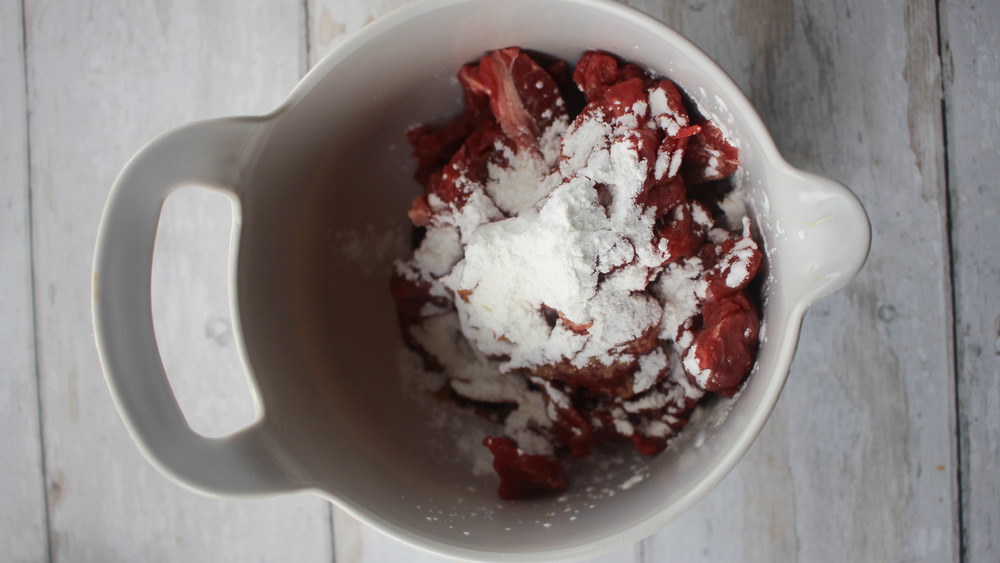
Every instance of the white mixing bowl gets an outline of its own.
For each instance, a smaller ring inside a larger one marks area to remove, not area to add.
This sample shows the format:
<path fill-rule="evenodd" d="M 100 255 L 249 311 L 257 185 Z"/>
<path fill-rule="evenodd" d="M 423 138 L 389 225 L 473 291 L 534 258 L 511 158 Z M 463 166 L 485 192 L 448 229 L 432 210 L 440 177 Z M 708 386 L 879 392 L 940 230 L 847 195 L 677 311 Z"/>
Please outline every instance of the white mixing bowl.
<path fill-rule="evenodd" d="M 100 229 L 94 268 L 94 322 L 103 366 L 117 407 L 140 449 L 162 473 L 196 490 L 225 497 L 303 491 L 326 497 L 364 522 L 401 541 L 446 556 L 477 560 L 569 560 L 598 555 L 650 535 L 696 503 L 736 465 L 762 428 L 784 385 L 806 307 L 848 283 L 865 263 L 871 228 L 859 201 L 841 184 L 791 168 L 780 156 L 759 117 L 732 80 L 698 48 L 659 21 L 620 4 L 598 0 L 436 0 L 409 5 L 375 21 L 344 41 L 307 75 L 282 106 L 267 116 L 206 121 L 170 132 L 151 142 L 127 165 L 111 191 Z M 515 45 L 574 61 L 587 49 L 606 50 L 672 79 L 740 144 L 738 182 L 747 189 L 757 232 L 766 249 L 762 339 L 757 365 L 738 399 L 712 401 L 669 450 L 652 459 L 618 448 L 574 468 L 570 491 L 561 496 L 507 503 L 497 500 L 495 476 L 477 476 L 450 451 L 463 427 L 431 424 L 437 404 L 418 400 L 400 382 L 398 355 L 402 343 L 388 283 L 395 239 L 405 238 L 409 202 L 418 192 L 404 132 L 415 123 L 445 120 L 460 111 L 461 95 L 454 77 L 459 67 L 490 50 Z M 259 414 L 255 424 L 227 438 L 207 439 L 190 430 L 172 394 L 159 357 L 150 311 L 150 274 L 156 225 L 163 199 L 176 187 L 194 183 L 230 193 L 237 209 L 232 258 L 231 299 L 240 348 Z"/>

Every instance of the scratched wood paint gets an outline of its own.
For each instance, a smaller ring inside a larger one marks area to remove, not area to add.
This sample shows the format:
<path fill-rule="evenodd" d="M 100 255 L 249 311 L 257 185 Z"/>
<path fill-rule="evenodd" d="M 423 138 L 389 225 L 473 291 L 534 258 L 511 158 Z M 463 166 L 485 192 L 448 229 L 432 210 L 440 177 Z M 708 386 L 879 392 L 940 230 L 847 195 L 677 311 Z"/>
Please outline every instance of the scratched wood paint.
<path fill-rule="evenodd" d="M 948 155 L 954 277 L 956 341 L 961 473 L 960 477 L 964 527 L 963 554 L 967 561 L 985 561 L 995 557 L 1000 547 L 1000 368 L 1000 301 L 997 290 L 1000 274 L 998 241 L 1000 237 L 1000 190 L 996 170 L 1000 131 L 1000 110 L 996 104 L 1000 91 L 1000 32 L 1000 3 L 983 1 L 943 1 L 941 8 Z"/>
<path fill-rule="evenodd" d="M 90 328 L 90 293 L 92 248 L 102 207 L 113 179 L 130 156 L 155 135 L 189 121 L 212 116 L 266 112 L 279 102 L 305 69 L 301 4 L 178 1 L 143 4 L 113 4 L 101 2 L 26 3 L 33 208 L 39 365 L 52 555 L 57 561 L 174 561 L 330 560 L 329 505 L 305 495 L 253 501 L 223 501 L 194 494 L 165 479 L 142 458 L 114 409 L 99 366 Z M 200 264 L 207 259 L 197 244 L 169 250 L 190 263 L 190 276 L 164 277 L 171 308 L 192 308 L 194 336 L 207 338 L 200 315 L 218 294 L 195 290 Z M 225 376 L 220 384 L 204 382 L 202 404 L 224 406 L 229 402 Z M 208 381 L 231 365 L 205 356 L 200 375 Z M 195 212 L 166 226 L 170 232 L 198 226 L 203 216 Z M 228 237 L 228 224 L 220 229 Z"/>
<path fill-rule="evenodd" d="M 47 556 L 47 535 L 46 526 L 34 350 L 34 328 L 31 283 L 31 236 L 29 216 L 27 112 L 25 93 L 25 66 L 20 1 L 3 0 L 0 4 L 0 84 L 0 168 L 3 187 L 0 193 L 0 341 L 0 442 L 4 446 L 0 458 L 0 550 L 7 561 L 24 563 L 45 560 Z"/>
<path fill-rule="evenodd" d="M 715 57 L 746 91 L 769 127 L 780 149 L 794 165 L 843 181 L 854 189 L 868 209 L 875 231 L 871 258 L 858 280 L 845 290 L 819 303 L 807 316 L 789 382 L 763 434 L 729 479 L 739 480 L 743 491 L 726 502 L 703 503 L 681 520 L 729 522 L 738 513 L 734 528 L 713 527 L 716 536 L 682 551 L 693 555 L 717 539 L 742 543 L 737 560 L 847 560 L 951 559 L 957 555 L 957 523 L 951 418 L 952 394 L 950 360 L 946 230 L 939 78 L 934 3 L 843 3 L 766 1 L 725 5 L 690 4 L 681 14 L 681 30 Z M 650 541 L 657 549 L 686 544 L 682 527 L 670 527 Z"/>
<path fill-rule="evenodd" d="M 206 436 L 224 436 L 252 423 L 256 415 L 252 398 L 236 348 L 229 311 L 228 288 L 228 256 L 232 219 L 229 199 L 223 195 L 196 188 L 183 188 L 169 197 L 163 207 L 158 227 L 151 280 L 152 305 L 155 330 L 164 367 L 169 376 L 179 405 L 192 429 Z"/>

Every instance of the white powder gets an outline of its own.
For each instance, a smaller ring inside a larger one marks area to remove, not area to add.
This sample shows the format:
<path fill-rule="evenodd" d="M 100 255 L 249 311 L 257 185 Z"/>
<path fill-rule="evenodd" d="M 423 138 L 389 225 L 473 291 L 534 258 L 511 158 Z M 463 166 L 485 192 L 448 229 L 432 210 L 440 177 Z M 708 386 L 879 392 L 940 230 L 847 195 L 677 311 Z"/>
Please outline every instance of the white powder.
<path fill-rule="evenodd" d="M 427 271 L 418 268 L 414 262 L 398 260 L 394 264 L 394 269 L 396 273 L 411 281 L 418 282 L 422 282 L 428 285 L 430 289 L 429 293 L 431 297 L 438 297 L 449 300 L 451 299 L 451 295 L 445 287 Z"/>
<path fill-rule="evenodd" d="M 408 238 L 407 229 L 396 226 L 390 228 L 368 224 L 363 230 L 351 229 L 326 233 L 333 241 L 332 247 L 335 260 L 343 262 L 360 272 L 363 277 L 372 278 L 383 275 L 395 257 L 403 253 L 407 247 Z"/>
<path fill-rule="evenodd" d="M 725 229 L 721 228 L 712 228 L 708 233 L 707 240 L 714 244 L 721 244 L 732 237 L 732 233 Z"/>
<path fill-rule="evenodd" d="M 718 171 L 717 167 L 719 163 L 719 159 L 722 155 L 721 151 L 714 148 L 708 147 L 706 149 L 709 153 L 711 155 L 708 161 L 708 167 L 706 171 L 706 176 L 713 177 L 717 175 Z"/>
<path fill-rule="evenodd" d="M 596 234 L 597 255 L 597 271 L 602 274 L 607 274 L 632 262 L 635 257 L 635 249 L 630 240 L 618 233 L 611 231 L 603 231 Z"/>
<path fill-rule="evenodd" d="M 415 251 L 413 257 L 414 265 L 419 269 L 427 272 L 434 276 L 439 277 L 450 272 L 454 265 L 462 258 L 463 254 L 458 228 L 447 226 L 432 226 L 428 229 L 420 246 Z"/>
<path fill-rule="evenodd" d="M 648 294 L 626 289 L 622 290 L 611 283 L 604 283 L 589 304 L 594 324 L 589 330 L 590 338 L 582 350 L 572 360 L 573 366 L 582 367 L 593 359 L 607 365 L 616 360 L 631 358 L 622 352 L 626 345 L 640 338 L 646 331 L 656 329 L 663 312 L 658 302 Z"/>
<path fill-rule="evenodd" d="M 697 345 L 695 344 L 687 349 L 683 356 L 683 365 L 687 373 L 691 374 L 702 388 L 705 388 L 713 374 L 712 370 L 707 368 L 703 370 L 696 357 L 697 349 Z"/>
<path fill-rule="evenodd" d="M 659 375 L 668 366 L 668 357 L 661 349 L 657 349 L 652 352 L 639 358 L 639 368 L 634 376 L 633 389 L 633 393 L 641 393 L 651 388 L 656 382 Z"/>
<path fill-rule="evenodd" d="M 462 460 L 470 464 L 472 475 L 485 476 L 494 474 L 492 466 L 493 456 L 482 444 L 484 438 L 499 431 L 496 424 L 479 417 L 469 417 L 467 411 L 457 405 L 439 402 L 431 394 L 447 384 L 447 377 L 442 373 L 424 369 L 423 361 L 417 353 L 407 348 L 403 348 L 398 352 L 397 359 L 403 385 L 413 399 L 419 402 L 429 415 L 425 420 L 429 429 L 438 433 L 455 434 L 455 442 L 438 444 L 432 441 L 426 445 L 431 448 L 447 448 L 447 460 L 453 460 L 456 452 Z M 453 432 L 457 428 L 461 428 L 460 432 Z"/>
<path fill-rule="evenodd" d="M 489 178 L 484 187 L 485 191 L 494 202 L 498 208 L 508 215 L 517 215 L 529 209 L 552 190 L 559 181 L 558 175 L 549 175 L 557 167 L 561 146 L 560 139 L 568 125 L 568 119 L 562 117 L 546 128 L 539 140 L 538 152 L 527 150 L 517 152 L 498 142 L 498 148 L 503 154 L 506 165 L 502 165 L 492 162 L 487 162 L 487 171 Z"/>
<path fill-rule="evenodd" d="M 500 403 L 516 403 L 520 394 L 522 385 L 517 378 L 503 377 L 494 363 L 477 350 L 471 347 L 461 333 L 456 313 L 452 312 L 426 319 L 420 324 L 412 327 L 410 333 L 417 343 L 440 363 L 451 378 L 451 386 L 464 395 L 472 399 Z"/>
<path fill-rule="evenodd" d="M 538 429 L 543 429 L 551 426 L 551 422 L 546 411 L 544 398 L 540 392 L 530 390 L 525 386 L 517 404 L 518 408 L 507 416 L 504 429 L 506 435 L 515 441 L 519 450 L 532 455 L 554 455 L 554 447 L 547 437 L 538 432 Z"/>
<path fill-rule="evenodd" d="M 563 134 L 559 176 L 547 176 L 541 183 L 551 182 L 556 186 L 534 207 L 527 207 L 536 196 L 544 164 L 534 163 L 527 172 L 514 174 L 490 173 L 497 188 L 502 185 L 514 196 L 499 201 L 499 207 L 510 213 L 519 210 L 518 215 L 485 224 L 477 218 L 490 216 L 492 209 L 478 213 L 466 210 L 479 204 L 474 189 L 462 213 L 476 218 L 474 228 L 461 227 L 466 256 L 441 282 L 462 298 L 456 301 L 464 334 L 482 353 L 510 356 L 501 370 L 549 364 L 567 360 L 580 367 L 595 359 L 607 365 L 618 359 L 619 351 L 659 323 L 662 312 L 658 303 L 641 292 L 650 276 L 649 268 L 656 267 L 665 259 L 662 250 L 653 247 L 654 210 L 640 210 L 635 201 L 648 174 L 649 164 L 637 156 L 635 127 L 646 114 L 646 103 L 637 102 L 622 115 L 609 123 L 600 111 L 573 123 Z M 550 327 L 542 312 L 544 306 L 555 310 L 572 325 Z M 612 274 L 599 285 L 599 274 L 608 274 L 636 259 L 645 270 Z M 607 211 L 598 200 L 597 183 L 605 186 L 612 197 Z M 510 187 L 519 182 L 530 183 L 529 187 Z M 507 155 L 515 161 L 523 157 Z M 584 333 L 573 327 L 586 327 Z"/>
<path fill-rule="evenodd" d="M 690 206 L 692 219 L 696 224 L 704 228 L 706 231 L 710 229 L 715 225 L 709 211 L 705 206 L 698 202 L 693 202 Z"/>
<path fill-rule="evenodd" d="M 616 408 L 611 410 L 612 419 L 616 432 L 625 436 L 631 436 L 635 431 L 634 427 L 628 419 L 626 414 L 622 408 Z"/>
<path fill-rule="evenodd" d="M 669 172 L 666 177 L 670 178 L 676 176 L 682 163 L 683 151 L 679 150 L 675 150 L 671 155 L 670 161 Z"/>
<path fill-rule="evenodd" d="M 466 244 L 480 226 L 503 218 L 503 214 L 490 198 L 484 192 L 482 187 L 475 184 L 466 203 L 459 211 L 444 216 L 451 218 L 451 223 L 458 227 L 461 234 L 461 241 Z"/>
<path fill-rule="evenodd" d="M 670 364 L 669 377 L 671 381 L 683 389 L 683 392 L 686 397 L 696 400 L 701 399 L 706 392 L 692 383 L 687 376 L 683 368 L 680 351 L 673 350 L 670 355 Z"/>
<path fill-rule="evenodd" d="M 532 378 L 532 382 L 543 388 L 550 399 L 552 404 L 560 408 L 567 409 L 572 406 L 568 396 L 562 391 L 554 387 L 549 381 L 537 377 Z"/>
<path fill-rule="evenodd" d="M 726 277 L 725 282 L 728 287 L 735 288 L 742 286 L 750 276 L 749 267 L 750 258 L 753 256 L 756 245 L 752 240 L 744 238 L 740 240 L 734 248 L 731 262 L 726 262 L 729 267 L 729 272 Z"/>
<path fill-rule="evenodd" d="M 628 490 L 637 484 L 644 480 L 645 476 L 641 474 L 637 474 L 627 480 L 620 485 L 621 490 Z"/>
<path fill-rule="evenodd" d="M 546 411 L 543 393 L 531 389 L 525 379 L 502 374 L 497 363 L 470 346 L 460 331 L 457 316 L 454 312 L 446 314 L 426 319 L 422 324 L 411 327 L 411 335 L 423 349 L 440 362 L 449 378 L 449 385 L 459 394 L 470 399 L 492 403 L 504 403 L 516 405 L 516 410 L 509 415 L 505 422 L 505 433 L 517 442 L 517 446 L 529 454 L 553 454 L 553 445 L 534 429 L 551 427 L 551 421 Z"/>
<path fill-rule="evenodd" d="M 689 383 L 680 363 L 677 359 L 678 355 L 673 351 L 669 356 L 663 355 L 663 368 L 669 367 L 666 377 L 659 381 L 655 387 L 642 394 L 626 400 L 621 401 L 622 408 L 625 412 L 635 414 L 657 411 L 671 404 L 676 408 L 682 408 L 688 399 L 699 400 L 705 392 Z M 660 433 L 666 430 L 654 425 L 651 429 L 645 422 L 655 422 L 655 419 L 644 420 L 639 432 L 644 435 L 665 436 Z M 675 418 L 666 413 L 662 421 L 668 424 L 678 422 Z"/>
<path fill-rule="evenodd" d="M 659 335 L 661 339 L 674 341 L 678 338 L 678 334 L 683 323 L 698 314 L 701 301 L 705 298 L 707 283 L 701 278 L 704 273 L 701 260 L 696 257 L 687 260 L 670 264 L 665 268 L 656 282 L 650 288 L 663 303 L 663 311 Z"/>
<path fill-rule="evenodd" d="M 669 107 L 665 89 L 656 87 L 649 91 L 649 102 L 650 112 L 654 117 L 657 124 L 667 135 L 672 137 L 677 135 L 682 127 L 688 126 L 689 122 L 687 116 L 679 113 Z M 674 177 L 678 173 L 683 157 L 683 150 L 676 150 L 671 152 L 659 152 L 657 158 L 654 169 L 654 175 L 657 180 L 662 180 Z"/>
<path fill-rule="evenodd" d="M 748 217 L 747 204 L 743 190 L 735 190 L 720 200 L 718 204 L 725 218 L 725 227 L 731 231 L 741 230 L 743 224 L 743 220 Z"/>
<path fill-rule="evenodd" d="M 749 265 L 752 258 L 755 254 L 757 249 L 757 245 L 750 236 L 750 224 L 748 218 L 744 218 L 744 232 L 743 237 L 736 244 L 731 253 L 728 254 L 723 265 L 723 271 L 729 270 L 725 278 L 725 284 L 731 288 L 737 288 L 745 284 L 750 276 Z"/>
<path fill-rule="evenodd" d="M 682 163 L 684 151 L 679 149 L 670 152 L 663 151 L 657 153 L 657 159 L 655 163 L 654 173 L 655 177 L 658 181 L 675 177 L 676 176 Z"/>
<path fill-rule="evenodd" d="M 649 91 L 649 100 L 650 112 L 655 118 L 658 124 L 668 136 L 674 136 L 678 134 L 680 128 L 688 125 L 688 120 L 686 116 L 680 114 L 669 107 L 666 92 L 663 88 L 657 86 Z"/>
<path fill-rule="evenodd" d="M 425 370 L 423 366 L 423 361 L 419 354 L 408 348 L 402 348 L 398 351 L 396 360 L 402 379 L 403 386 L 417 397 L 421 397 L 427 392 L 435 392 L 442 388 L 447 382 L 447 377 L 443 373 Z"/>
<path fill-rule="evenodd" d="M 656 410 L 661 408 L 668 404 L 670 398 L 669 395 L 658 391 L 655 391 L 644 395 L 638 398 L 624 402 L 623 408 L 626 412 L 635 413 L 646 411 Z"/>
<path fill-rule="evenodd" d="M 458 451 L 462 457 L 470 461 L 472 466 L 472 475 L 481 477 L 495 474 L 492 464 L 493 457 L 489 450 L 483 447 L 482 443 L 487 434 L 480 432 L 463 432 L 459 434 L 457 441 L 457 447 Z"/>
<path fill-rule="evenodd" d="M 496 204 L 498 208 L 508 215 L 515 215 L 529 209 L 550 191 L 551 187 L 545 180 L 549 173 L 549 169 L 544 162 L 525 151 L 515 154 L 511 149 L 504 147 L 508 166 L 502 166 L 492 163 L 487 164 L 489 179 L 485 186 L 486 192 Z"/>
<path fill-rule="evenodd" d="M 642 434 L 648 436 L 662 438 L 667 437 L 675 432 L 669 423 L 658 420 L 652 420 L 644 423 L 641 429 Z"/>
<path fill-rule="evenodd" d="M 546 345 L 552 332 L 541 312 L 542 304 L 561 312 L 575 323 L 586 324 L 592 320 L 587 305 L 597 290 L 596 252 L 573 243 L 582 235 L 575 226 L 603 219 L 603 214 L 596 204 L 596 193 L 592 193 L 594 205 L 587 206 L 585 201 L 577 201 L 548 213 L 528 212 L 519 216 L 485 225 L 476 232 L 465 249 L 465 257 L 443 281 L 448 288 L 467 297 L 456 302 L 462 318 L 467 337 L 488 354 L 512 354 L 510 366 L 526 366 L 554 362 L 574 353 L 583 345 L 579 340 L 556 334 L 555 344 L 571 347 L 550 349 Z M 579 189 L 575 195 L 578 199 L 583 194 Z M 563 252 L 576 246 L 576 252 Z"/>

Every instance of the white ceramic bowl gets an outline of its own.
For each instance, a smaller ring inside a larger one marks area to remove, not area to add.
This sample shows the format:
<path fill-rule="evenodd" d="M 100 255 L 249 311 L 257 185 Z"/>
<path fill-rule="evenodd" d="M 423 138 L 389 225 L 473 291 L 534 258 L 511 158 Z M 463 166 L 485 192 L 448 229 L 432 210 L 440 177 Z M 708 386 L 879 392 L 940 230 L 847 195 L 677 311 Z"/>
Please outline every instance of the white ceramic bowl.
<path fill-rule="evenodd" d="M 731 79 L 697 47 L 655 19 L 613 2 L 597 0 L 440 0 L 410 5 L 377 20 L 343 42 L 308 74 L 279 109 L 267 116 L 200 122 L 156 138 L 127 165 L 111 191 L 100 229 L 95 262 L 93 313 L 100 355 L 116 405 L 141 450 L 165 475 L 203 493 L 230 496 L 306 491 L 323 496 L 384 533 L 419 548 L 456 558 L 557 561 L 594 556 L 649 536 L 697 502 L 733 468 L 762 428 L 786 379 L 804 312 L 813 302 L 849 283 L 865 262 L 871 236 L 867 216 L 855 197 L 842 185 L 792 168 L 778 154 L 761 120 Z M 656 458 L 644 458 L 625 449 L 575 468 L 570 491 L 561 497 L 509 503 L 497 501 L 494 477 L 475 477 L 467 463 L 455 462 L 448 448 L 462 428 L 434 428 L 434 412 L 401 386 L 397 355 L 402 345 L 387 281 L 394 253 L 377 250 L 408 232 L 407 208 L 417 189 L 404 131 L 414 123 L 444 120 L 460 111 L 461 97 L 454 77 L 459 66 L 493 49 L 512 45 L 543 51 L 573 62 L 587 49 L 604 49 L 673 79 L 739 143 L 742 164 L 737 177 L 749 194 L 753 216 L 767 254 L 762 343 L 756 367 L 738 400 L 712 402 L 676 445 Z M 241 352 L 259 412 L 254 425 L 224 439 L 208 439 L 190 431 L 166 381 L 152 328 L 149 281 L 156 224 L 164 198 L 177 186 L 194 182 L 230 193 L 238 209 L 232 255 L 231 296 Z"/>

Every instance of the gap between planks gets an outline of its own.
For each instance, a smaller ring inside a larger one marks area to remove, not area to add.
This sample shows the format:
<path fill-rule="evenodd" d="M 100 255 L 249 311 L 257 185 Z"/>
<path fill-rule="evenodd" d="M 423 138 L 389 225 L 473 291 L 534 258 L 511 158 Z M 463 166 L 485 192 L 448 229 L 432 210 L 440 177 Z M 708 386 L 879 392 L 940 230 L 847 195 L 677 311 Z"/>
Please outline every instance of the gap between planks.
<path fill-rule="evenodd" d="M 957 548 L 959 561 L 965 561 L 965 540 L 962 475 L 965 469 L 962 455 L 963 431 L 958 421 L 961 410 L 961 402 L 959 394 L 960 382 L 960 365 L 956 348 L 958 343 L 957 300 L 955 278 L 955 243 L 953 234 L 954 216 L 953 217 L 951 173 L 948 132 L 948 110 L 946 102 L 948 87 L 945 51 L 947 39 L 943 37 L 944 31 L 941 9 L 941 0 L 935 0 L 935 19 L 937 34 L 937 51 L 941 80 L 940 102 L 941 106 L 941 139 L 943 151 L 943 163 L 945 226 L 948 269 L 946 278 L 949 284 L 950 298 L 948 305 L 950 309 L 951 337 L 950 351 L 951 359 L 954 418 L 950 421 L 953 433 L 956 437 L 953 455 L 953 462 L 955 467 L 953 484 L 956 492 L 956 497 L 953 502 L 957 503 L 957 535 Z"/>
<path fill-rule="evenodd" d="M 30 300 L 32 376 L 34 384 L 34 393 L 38 439 L 39 472 L 41 479 L 41 491 L 45 558 L 49 563 L 53 562 L 53 550 L 47 464 L 46 463 L 45 430 L 40 384 L 39 353 L 39 338 L 37 316 L 36 277 L 34 240 L 33 182 L 31 162 L 32 150 L 31 120 L 29 82 L 29 66 L 30 58 L 25 5 L 25 1 L 21 0 L 17 2 L 20 12 L 18 20 L 21 33 L 21 61 L 23 74 L 25 159 L 24 163 L 25 183 L 23 187 L 26 194 L 26 237 L 28 257 L 28 295 Z"/>

